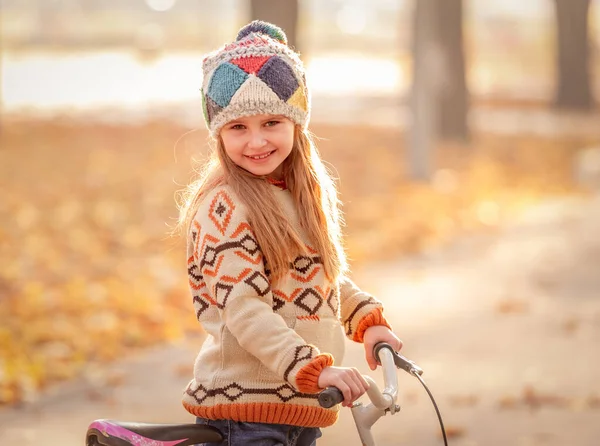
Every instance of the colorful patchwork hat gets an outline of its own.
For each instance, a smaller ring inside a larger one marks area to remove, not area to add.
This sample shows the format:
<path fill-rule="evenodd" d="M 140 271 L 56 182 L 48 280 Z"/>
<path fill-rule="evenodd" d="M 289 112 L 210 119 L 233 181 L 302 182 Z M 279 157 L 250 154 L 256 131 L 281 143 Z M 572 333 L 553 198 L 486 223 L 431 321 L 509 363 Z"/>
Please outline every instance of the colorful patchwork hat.
<path fill-rule="evenodd" d="M 211 135 L 216 138 L 223 125 L 237 118 L 259 114 L 272 114 L 283 115 L 304 128 L 309 122 L 310 100 L 305 78 L 304 67 L 296 52 L 287 46 L 287 38 L 283 30 L 272 24 L 260 21 L 253 21 L 239 31 L 236 41 L 208 54 L 203 61 L 203 73 L 202 96 L 204 116 Z"/>

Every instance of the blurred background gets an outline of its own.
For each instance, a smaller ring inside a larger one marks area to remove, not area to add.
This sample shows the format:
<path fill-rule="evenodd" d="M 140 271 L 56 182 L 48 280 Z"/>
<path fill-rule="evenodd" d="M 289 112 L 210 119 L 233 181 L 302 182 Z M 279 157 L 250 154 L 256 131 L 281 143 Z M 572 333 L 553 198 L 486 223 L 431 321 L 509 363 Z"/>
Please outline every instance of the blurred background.
<path fill-rule="evenodd" d="M 600 199 L 600 0 L 1 0 L 0 17 L 0 444 L 73 444 L 81 440 L 90 419 L 108 417 L 147 421 L 191 421 L 178 402 L 202 338 L 187 289 L 183 239 L 170 234 L 178 214 L 175 198 L 209 151 L 199 90 L 203 54 L 233 40 L 239 28 L 255 17 L 281 25 L 305 62 L 312 98 L 311 126 L 323 156 L 338 179 L 346 222 L 346 242 L 355 280 L 383 301 L 408 354 L 424 367 L 448 423 L 453 445 L 597 444 L 600 399 L 597 343 L 600 339 Z M 381 444 L 441 444 L 430 403 L 411 380 L 400 423 L 384 420 L 378 433 Z M 324 444 L 352 444 L 358 441 L 345 414 L 339 425 L 326 431 Z M 364 367 L 360 346 L 348 344 L 347 364 Z"/>

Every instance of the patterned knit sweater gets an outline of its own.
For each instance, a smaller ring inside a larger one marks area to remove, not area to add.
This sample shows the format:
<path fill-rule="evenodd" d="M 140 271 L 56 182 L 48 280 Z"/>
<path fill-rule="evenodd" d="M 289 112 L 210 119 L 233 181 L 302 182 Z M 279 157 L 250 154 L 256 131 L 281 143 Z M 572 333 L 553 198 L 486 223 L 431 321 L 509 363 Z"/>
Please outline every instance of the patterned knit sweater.
<path fill-rule="evenodd" d="M 297 257 L 284 278 L 275 287 L 271 286 L 260 250 L 247 219 L 244 205 L 227 186 L 219 186 L 204 198 L 193 221 L 188 242 L 188 275 L 197 317 L 208 334 L 195 363 L 194 377 L 183 394 L 183 405 L 191 413 L 202 418 L 295 425 L 309 427 L 326 427 L 336 422 L 339 406 L 325 410 L 319 406 L 317 398 L 319 374 L 324 367 L 341 364 L 344 351 L 344 335 L 357 342 L 362 342 L 364 331 L 372 325 L 388 325 L 383 316 L 381 303 L 358 289 L 349 279 L 344 278 L 333 284 L 326 278 L 320 256 L 307 244 L 309 255 Z M 290 192 L 272 184 L 273 191 L 285 213 L 303 239 L 308 240 L 300 226 Z"/>

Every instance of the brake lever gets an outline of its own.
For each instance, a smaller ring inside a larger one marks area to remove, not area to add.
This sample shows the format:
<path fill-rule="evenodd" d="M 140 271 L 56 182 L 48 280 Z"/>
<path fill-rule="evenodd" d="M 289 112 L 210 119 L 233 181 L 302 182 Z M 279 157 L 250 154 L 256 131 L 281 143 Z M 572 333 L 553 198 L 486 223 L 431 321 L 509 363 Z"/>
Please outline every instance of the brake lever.
<path fill-rule="evenodd" d="M 376 360 L 380 363 L 379 355 L 379 351 L 383 348 L 389 349 L 392 353 L 396 367 L 405 371 L 410 374 L 417 375 L 423 375 L 423 371 L 416 363 L 397 353 L 389 343 L 384 342 L 380 342 L 375 345 L 374 350 L 374 355 Z"/>

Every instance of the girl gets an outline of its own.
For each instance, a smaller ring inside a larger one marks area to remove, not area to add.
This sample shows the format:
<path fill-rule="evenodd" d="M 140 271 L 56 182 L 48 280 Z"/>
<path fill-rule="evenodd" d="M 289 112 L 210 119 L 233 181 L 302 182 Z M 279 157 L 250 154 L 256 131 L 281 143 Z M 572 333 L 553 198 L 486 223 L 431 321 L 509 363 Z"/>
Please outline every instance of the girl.
<path fill-rule="evenodd" d="M 327 386 L 336 386 L 343 392 L 346 407 L 365 392 L 368 385 L 357 369 L 340 367 L 344 346 L 344 334 L 353 341 L 364 342 L 367 360 L 372 370 L 377 366 L 371 350 L 376 342 L 387 341 L 399 351 L 402 345 L 383 316 L 381 302 L 359 290 L 346 276 L 345 256 L 342 248 L 337 193 L 307 131 L 310 106 L 303 65 L 295 52 L 287 46 L 285 32 L 270 23 L 255 21 L 240 29 L 236 41 L 208 55 L 203 62 L 202 96 L 206 123 L 217 148 L 199 180 L 189 186 L 181 211 L 180 223 L 188 235 L 188 276 L 196 313 L 208 336 L 195 362 L 194 376 L 184 393 L 183 405 L 200 422 L 218 427 L 232 444 L 257 445 L 315 445 L 321 428 L 335 423 L 339 408 L 325 409 L 318 406 L 317 393 Z"/>

